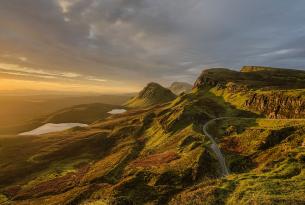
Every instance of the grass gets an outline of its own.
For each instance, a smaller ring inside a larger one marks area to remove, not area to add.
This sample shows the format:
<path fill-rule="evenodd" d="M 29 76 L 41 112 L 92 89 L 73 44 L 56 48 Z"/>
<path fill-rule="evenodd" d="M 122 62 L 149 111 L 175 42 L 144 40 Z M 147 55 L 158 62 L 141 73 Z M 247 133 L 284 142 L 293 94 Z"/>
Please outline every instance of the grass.
<path fill-rule="evenodd" d="M 196 83 L 196 87 L 193 92 L 202 94 L 211 99 L 213 99 L 225 108 L 229 116 L 241 116 L 241 113 L 236 113 L 237 110 L 244 110 L 258 115 L 262 117 L 265 116 L 273 118 L 304 118 L 305 114 L 304 107 L 305 100 L 304 95 L 305 82 L 303 78 L 305 74 L 301 71 L 261 67 L 251 67 L 247 66 L 240 72 L 224 69 L 212 69 L 204 71 Z"/>
<path fill-rule="evenodd" d="M 268 205 L 283 204 L 304 204 L 305 200 L 304 195 L 305 190 L 304 186 L 305 168 L 304 157 L 305 148 L 301 146 L 304 139 L 305 121 L 301 120 L 265 120 L 267 119 L 247 120 L 243 123 L 241 119 L 227 119 L 215 125 L 219 128 L 218 137 L 221 142 L 221 146 L 225 151 L 231 171 L 231 175 L 221 180 L 210 180 L 210 182 L 203 182 L 197 186 L 182 192 L 173 198 L 170 204 L 264 204 Z M 260 145 L 265 143 L 269 135 L 275 137 L 286 129 L 294 127 L 293 131 L 287 132 L 284 139 L 273 144 L 269 147 L 262 150 Z M 234 166 L 241 166 L 241 163 L 231 163 L 241 157 L 248 157 L 248 169 L 234 169 Z M 244 129 L 228 135 L 224 135 L 223 127 L 230 125 L 244 128 Z M 232 144 L 232 139 L 234 139 L 235 145 L 235 150 Z M 248 123 L 248 127 L 243 125 Z"/>
<path fill-rule="evenodd" d="M 9 200 L 8 199 L 5 195 L 1 194 L 0 195 L 0 204 L 5 202 Z"/>
<path fill-rule="evenodd" d="M 275 120 L 234 118 L 217 121 L 207 129 L 215 138 L 224 154 L 231 171 L 230 175 L 224 178 L 219 177 L 219 164 L 210 148 L 210 142 L 202 132 L 202 125 L 214 118 L 228 116 L 259 117 L 258 115 L 244 110 L 242 106 L 245 99 L 239 92 L 231 93 L 222 89 L 207 88 L 180 95 L 172 102 L 143 109 L 136 109 L 95 122 L 86 129 L 73 129 L 62 132 L 33 137 L 0 137 L 0 177 L 1 175 L 0 200 L 20 204 L 185 204 L 304 204 L 305 154 L 304 144 L 305 120 Z"/>

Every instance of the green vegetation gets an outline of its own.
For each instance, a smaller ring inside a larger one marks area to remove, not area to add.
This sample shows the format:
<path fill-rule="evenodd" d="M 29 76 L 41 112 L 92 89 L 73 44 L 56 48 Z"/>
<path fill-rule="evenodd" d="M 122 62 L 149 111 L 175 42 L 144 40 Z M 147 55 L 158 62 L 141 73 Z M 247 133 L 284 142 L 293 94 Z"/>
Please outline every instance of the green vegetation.
<path fill-rule="evenodd" d="M 156 105 L 161 98 L 153 91 L 157 89 L 147 89 L 139 95 L 149 99 L 155 99 L 151 105 L 139 103 L 146 108 L 130 109 L 128 112 L 98 120 L 86 128 L 75 128 L 61 132 L 42 135 L 38 137 L 30 136 L 25 137 L 9 136 L 0 136 L 0 203 L 9 204 L 120 204 L 216 204 L 264 204 L 268 205 L 283 204 L 305 204 L 305 120 L 297 119 L 268 119 L 264 118 L 268 113 L 266 109 L 273 106 L 274 102 L 280 102 L 283 106 L 275 117 L 284 116 L 297 108 L 301 108 L 297 116 L 302 116 L 302 105 L 303 91 L 275 87 L 277 80 L 269 82 L 256 78 L 264 73 L 268 76 L 275 73 L 277 69 L 252 67 L 242 69 L 242 73 L 225 69 L 214 69 L 206 71 L 198 80 L 194 89 L 189 94 L 181 94 Z M 204 124 L 214 118 L 222 118 L 208 125 L 207 131 L 214 137 L 226 159 L 231 174 L 222 178 L 219 163 L 211 147 L 211 143 L 201 130 Z M 271 100 L 274 96 L 264 89 L 273 83 L 273 92 L 286 92 L 285 95 L 292 97 L 301 96 L 297 102 L 286 98 L 289 104 L 283 104 L 282 98 Z M 254 109 L 252 102 L 261 102 L 253 98 L 253 94 L 269 95 L 263 98 L 262 109 Z M 296 71 L 280 70 L 276 78 L 289 74 L 288 79 L 296 77 Z M 98 108 L 93 105 L 87 109 L 92 111 Z M 84 119 L 94 119 L 94 115 Z"/>
<path fill-rule="evenodd" d="M 248 119 L 225 119 L 215 125 L 218 129 L 218 137 L 221 146 L 226 154 L 229 166 L 232 173 L 227 178 L 219 180 L 212 180 L 208 182 L 204 182 L 181 193 L 172 199 L 171 204 L 304 204 L 305 198 L 304 177 L 305 163 L 304 159 L 305 149 L 302 145 L 305 137 L 305 120 L 284 120 Z M 233 126 L 236 131 L 231 133 L 226 132 L 223 128 Z"/>
<path fill-rule="evenodd" d="M 271 118 L 305 118 L 305 100 L 304 96 L 305 80 L 305 72 L 296 70 L 251 66 L 247 66 L 241 69 L 241 72 L 221 68 L 205 70 L 195 83 L 195 91 L 208 90 L 208 93 L 212 93 L 217 96 L 223 98 L 225 102 L 229 103 L 238 109 L 250 111 Z"/>

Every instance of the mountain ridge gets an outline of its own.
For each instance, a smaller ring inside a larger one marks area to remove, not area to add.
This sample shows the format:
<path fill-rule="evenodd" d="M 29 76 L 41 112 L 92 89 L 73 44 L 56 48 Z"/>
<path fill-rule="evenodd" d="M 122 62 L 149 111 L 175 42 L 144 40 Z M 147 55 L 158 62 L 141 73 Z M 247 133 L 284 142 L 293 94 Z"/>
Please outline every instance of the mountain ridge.
<path fill-rule="evenodd" d="M 204 71 L 199 77 L 191 93 L 184 93 L 167 102 L 143 108 L 130 109 L 125 113 L 97 121 L 85 128 L 80 129 L 76 128 L 57 133 L 38 136 L 0 138 L 0 161 L 6 164 L 0 171 L 0 201 L 9 204 L 29 204 L 38 205 L 50 202 L 54 204 L 110 204 L 154 204 L 185 205 L 222 204 L 232 205 L 263 204 L 269 205 L 280 204 L 305 204 L 304 174 L 305 166 L 305 119 L 294 119 L 294 115 L 286 116 L 287 119 L 266 119 L 269 115 L 263 110 L 258 110 L 255 102 L 261 100 L 250 100 L 248 107 L 245 102 L 251 98 L 252 93 L 268 95 L 272 92 L 283 92 L 288 96 L 305 96 L 302 88 L 294 89 L 293 84 L 280 86 L 276 80 L 266 83 L 261 70 L 258 74 L 244 74 L 226 69 L 213 69 Z M 230 173 L 228 176 L 224 176 L 217 156 L 210 145 L 219 147 Z M 285 82 L 284 74 L 279 74 L 283 84 L 293 81 L 289 77 L 298 77 L 302 82 L 302 71 L 299 76 L 285 70 L 285 74 L 290 74 Z M 269 107 L 271 101 L 263 98 L 262 105 Z M 262 71 L 267 76 L 273 75 L 274 71 Z M 282 100 L 273 100 L 285 107 Z M 138 96 L 147 97 L 148 92 L 144 92 Z M 215 142 L 211 141 L 207 133 L 213 137 Z M 20 148 L 19 155 L 15 154 L 16 149 Z M 284 115 L 285 111 L 278 114 Z"/>

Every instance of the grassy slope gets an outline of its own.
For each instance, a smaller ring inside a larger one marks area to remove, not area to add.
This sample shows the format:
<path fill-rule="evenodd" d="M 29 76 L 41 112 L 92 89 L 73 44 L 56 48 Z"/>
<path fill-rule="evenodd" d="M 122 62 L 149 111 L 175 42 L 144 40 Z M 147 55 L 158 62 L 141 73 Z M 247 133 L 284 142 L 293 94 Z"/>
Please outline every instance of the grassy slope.
<path fill-rule="evenodd" d="M 304 186 L 305 172 L 305 154 L 304 141 L 305 121 L 297 120 L 293 121 L 289 120 L 272 121 L 268 120 L 234 120 L 230 119 L 218 124 L 218 132 L 213 132 L 218 135 L 221 146 L 226 155 L 232 174 L 226 178 L 204 182 L 176 196 L 171 202 L 171 204 L 304 204 L 305 200 L 305 190 Z M 231 133 L 226 130 L 222 129 L 231 127 Z"/>
<path fill-rule="evenodd" d="M 144 109 L 131 111 L 94 124 L 86 129 L 74 129 L 63 132 L 35 137 L 29 137 L 19 141 L 19 138 L 0 138 L 0 145 L 0 164 L 1 193 L 11 200 L 21 203 L 27 203 L 40 204 L 51 198 L 55 204 L 65 204 L 72 199 L 84 201 L 94 201 L 98 199 L 108 202 L 112 200 L 132 200 L 137 204 L 142 204 L 149 201 L 167 202 L 173 194 L 205 177 L 217 176 L 217 163 L 207 146 L 208 142 L 201 133 L 198 126 L 213 117 L 220 115 L 224 112 L 223 108 L 204 98 L 198 98 L 190 94 L 178 98 L 172 103 Z M 24 147 L 21 156 L 14 155 L 20 147 Z M 82 196 L 84 192 L 88 192 L 88 196 Z M 212 105 L 215 109 L 206 109 Z M 135 187 L 129 190 L 130 186 Z"/>
<path fill-rule="evenodd" d="M 196 82 L 196 88 L 209 93 L 209 97 L 217 97 L 232 105 L 238 109 L 245 110 L 262 115 L 263 116 L 282 118 L 301 118 L 305 116 L 304 106 L 305 100 L 305 72 L 296 70 L 272 68 L 266 67 L 257 67 L 245 66 L 240 72 L 227 69 L 215 69 L 205 70 Z"/>
<path fill-rule="evenodd" d="M 258 115 L 243 109 L 243 97 L 236 93 L 229 93 L 221 89 L 210 88 L 192 91 L 192 93 L 180 96 L 170 103 L 142 109 L 134 110 L 97 122 L 85 129 L 74 129 L 60 133 L 56 133 L 35 138 L 27 138 L 21 141 L 20 147 L 25 147 L 23 156 L 15 156 L 16 148 L 14 144 L 19 138 L 0 139 L 0 177 L 0 199 L 20 204 L 132 204 L 202 204 L 304 204 L 304 152 L 305 125 L 303 121 L 283 120 L 279 121 L 255 120 L 225 120 L 209 128 L 209 132 L 216 136 L 229 164 L 232 175 L 219 179 L 219 166 L 213 153 L 209 147 L 209 141 L 201 132 L 201 126 L 212 118 L 226 116 L 258 117 Z M 25 167 L 28 172 L 21 172 Z M 9 144 L 6 140 L 12 140 Z"/>
<path fill-rule="evenodd" d="M 219 179 L 219 166 L 213 153 L 209 148 L 209 141 L 201 133 L 200 126 L 210 119 L 220 116 L 253 116 L 253 114 L 237 109 L 212 93 L 195 92 L 181 96 L 171 103 L 143 109 L 135 110 L 100 121 L 85 129 L 78 128 L 59 133 L 50 134 L 39 137 L 17 138 L 0 138 L 0 159 L 1 199 L 22 204 L 39 204 L 53 202 L 50 204 L 89 203 L 95 204 L 126 203 L 132 201 L 136 204 L 144 204 L 149 202 L 153 204 L 237 204 L 299 204 L 304 203 L 304 159 L 305 151 L 301 146 L 304 141 L 305 122 L 282 120 L 278 121 L 256 120 L 226 120 L 209 128 L 209 132 L 216 136 L 226 157 L 231 170 L 232 174 L 225 178 Z M 24 148 L 21 155 L 15 154 L 20 148 Z"/>

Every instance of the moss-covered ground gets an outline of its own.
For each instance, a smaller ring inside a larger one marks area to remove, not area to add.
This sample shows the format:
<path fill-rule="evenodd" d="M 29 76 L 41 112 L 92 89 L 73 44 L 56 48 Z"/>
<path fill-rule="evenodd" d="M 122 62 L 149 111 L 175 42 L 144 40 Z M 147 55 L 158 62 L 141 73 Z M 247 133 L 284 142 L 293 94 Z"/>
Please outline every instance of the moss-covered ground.
<path fill-rule="evenodd" d="M 61 132 L 37 136 L 20 137 L 16 136 L 0 136 L 0 204 L 31 204 L 35 205 L 46 204 L 143 204 L 305 204 L 305 197 L 305 168 L 305 120 L 273 120 L 261 119 L 259 114 L 242 109 L 243 96 L 226 93 L 213 89 L 195 90 L 191 93 L 181 95 L 171 102 L 142 109 L 136 109 L 95 122 L 87 128 L 76 128 Z M 215 138 L 223 152 L 230 170 L 230 176 L 220 177 L 219 164 L 210 147 L 210 142 L 202 132 L 202 126 L 211 119 L 225 116 L 236 117 L 217 121 L 209 126 L 208 130 Z"/>
<path fill-rule="evenodd" d="M 305 133 L 305 120 L 279 120 L 257 119 L 226 119 L 214 125 L 218 128 L 214 134 L 218 136 L 218 140 L 223 151 L 224 151 L 231 173 L 227 178 L 211 180 L 208 182 L 203 182 L 192 188 L 179 194 L 173 198 L 170 204 L 305 204 L 305 188 L 304 184 L 305 162 L 305 149 L 304 145 Z"/>

